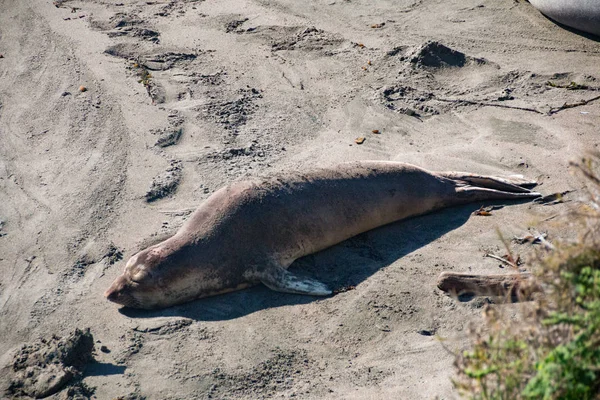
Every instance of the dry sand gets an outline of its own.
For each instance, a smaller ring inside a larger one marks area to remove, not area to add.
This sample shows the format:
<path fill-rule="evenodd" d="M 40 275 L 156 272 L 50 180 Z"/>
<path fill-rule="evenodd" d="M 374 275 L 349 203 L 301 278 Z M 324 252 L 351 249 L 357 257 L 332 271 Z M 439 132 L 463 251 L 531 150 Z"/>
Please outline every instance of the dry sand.
<path fill-rule="evenodd" d="M 64 337 L 78 328 L 89 328 L 96 342 L 95 362 L 88 365 L 82 382 L 99 398 L 193 399 L 198 398 L 409 399 L 456 398 L 451 382 L 453 355 L 442 347 L 437 334 L 451 351 L 462 348 L 467 321 L 476 320 L 486 299 L 458 302 L 435 289 L 436 276 L 443 270 L 499 273 L 498 262 L 482 255 L 503 252 L 496 227 L 507 237 L 523 233 L 533 224 L 562 211 L 565 205 L 516 204 L 497 210 L 489 217 L 470 216 L 481 204 L 450 209 L 372 231 L 296 263 L 293 267 L 336 287 L 353 286 L 357 288 L 323 299 L 276 293 L 261 286 L 156 312 L 120 312 L 101 295 L 123 268 L 124 261 L 146 242 L 174 231 L 196 206 L 222 185 L 247 177 L 350 160 L 372 159 L 406 161 L 433 170 L 460 170 L 499 175 L 519 173 L 538 180 L 543 194 L 581 187 L 569 172 L 568 162 L 598 145 L 600 100 L 561 110 L 560 106 L 594 98 L 600 94 L 600 45 L 597 40 L 558 27 L 524 1 L 506 0 L 329 0 L 325 1 L 259 0 L 180 1 L 94 0 L 83 1 L 1 0 L 0 4 L 0 296 L 0 365 L 9 366 L 21 345 L 52 334 Z M 564 235 L 545 222 L 537 226 L 548 231 L 550 239 Z M 588 86 L 585 90 L 568 90 L 571 81 Z M 528 245 L 512 245 L 515 252 L 527 253 Z M 7 366 L 0 374 L 3 387 L 8 384 Z M 361 146 L 354 143 L 357 137 L 367 138 Z"/>

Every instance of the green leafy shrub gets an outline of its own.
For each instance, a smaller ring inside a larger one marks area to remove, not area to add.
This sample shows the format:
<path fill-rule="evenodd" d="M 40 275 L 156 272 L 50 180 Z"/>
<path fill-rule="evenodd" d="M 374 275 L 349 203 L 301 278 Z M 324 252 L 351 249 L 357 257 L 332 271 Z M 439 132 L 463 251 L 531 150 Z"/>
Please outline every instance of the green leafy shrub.
<path fill-rule="evenodd" d="M 578 242 L 558 244 L 552 253 L 540 254 L 528 267 L 534 271 L 537 282 L 544 290 L 532 301 L 521 303 L 513 316 L 508 315 L 508 310 L 514 312 L 514 306 L 490 306 L 484 311 L 485 325 L 472 332 L 473 341 L 471 349 L 457 355 L 455 363 L 458 372 L 454 384 L 465 397 L 475 399 L 571 399 L 575 400 L 600 399 L 600 197 L 600 180 L 595 172 L 598 156 L 572 164 L 584 177 L 588 191 L 588 199 L 572 209 L 562 226 L 580 233 Z"/>

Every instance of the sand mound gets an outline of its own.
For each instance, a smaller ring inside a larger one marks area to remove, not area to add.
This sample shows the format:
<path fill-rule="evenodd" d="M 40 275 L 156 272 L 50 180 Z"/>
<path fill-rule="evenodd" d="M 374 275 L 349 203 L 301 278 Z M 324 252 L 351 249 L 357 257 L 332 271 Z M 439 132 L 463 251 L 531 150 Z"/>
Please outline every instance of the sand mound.
<path fill-rule="evenodd" d="M 23 345 L 14 358 L 11 368 L 12 377 L 8 392 L 12 395 L 25 395 L 37 398 L 47 397 L 63 389 L 73 378 L 80 377 L 86 366 L 92 359 L 92 352 L 94 348 L 94 339 L 88 328 L 85 332 L 77 329 L 68 336 L 61 338 L 54 335 L 49 338 L 43 338 L 31 344 Z"/>

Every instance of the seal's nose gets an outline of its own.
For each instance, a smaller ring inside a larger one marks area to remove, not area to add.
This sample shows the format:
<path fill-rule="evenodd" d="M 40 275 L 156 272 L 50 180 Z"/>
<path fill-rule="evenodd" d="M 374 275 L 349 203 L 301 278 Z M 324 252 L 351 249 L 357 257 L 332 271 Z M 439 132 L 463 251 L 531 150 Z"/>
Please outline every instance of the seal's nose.
<path fill-rule="evenodd" d="M 118 297 L 118 291 L 112 289 L 112 287 L 105 291 L 104 295 L 106 298 L 108 300 L 115 303 Z"/>
<path fill-rule="evenodd" d="M 115 280 L 109 288 L 105 291 L 104 295 L 109 301 L 121 304 L 123 303 L 120 300 L 125 284 L 125 282 L 122 275 Z"/>
<path fill-rule="evenodd" d="M 125 307 L 136 308 L 141 308 L 139 303 L 134 295 L 134 290 L 132 290 L 131 284 L 128 279 L 123 274 L 114 281 L 112 285 L 108 288 L 104 294 L 106 298 L 110 301 Z"/>

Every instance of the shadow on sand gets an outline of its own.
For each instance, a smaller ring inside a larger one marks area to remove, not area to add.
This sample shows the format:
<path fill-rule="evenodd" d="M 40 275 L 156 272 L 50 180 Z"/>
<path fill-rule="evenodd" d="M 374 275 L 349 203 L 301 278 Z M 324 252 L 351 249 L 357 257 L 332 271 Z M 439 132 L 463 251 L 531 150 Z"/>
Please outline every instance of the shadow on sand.
<path fill-rule="evenodd" d="M 97 376 L 118 375 L 122 375 L 127 368 L 124 366 L 111 364 L 109 363 L 93 362 L 86 366 L 85 376 Z"/>
<path fill-rule="evenodd" d="M 430 214 L 393 223 L 359 235 L 321 252 L 304 257 L 293 263 L 290 269 L 298 274 L 312 277 L 325 283 L 334 290 L 359 284 L 382 268 L 391 264 L 402 257 L 415 251 L 465 223 L 480 204 L 471 204 L 443 210 Z M 126 308 L 120 308 L 119 313 L 131 318 L 143 318 L 179 316 L 201 321 L 211 321 L 235 319 L 265 309 L 296 304 L 304 304 L 322 299 L 318 297 L 275 292 L 261 285 L 236 292 L 201 299 L 162 310 L 149 311 Z M 495 204 L 517 204 L 517 202 L 503 202 Z"/>
<path fill-rule="evenodd" d="M 559 22 L 543 14 L 542 14 L 544 17 L 561 28 L 579 36 L 585 37 L 585 38 L 596 42 L 600 42 L 600 36 L 599 36 L 586 32 L 570 27 Z"/>

